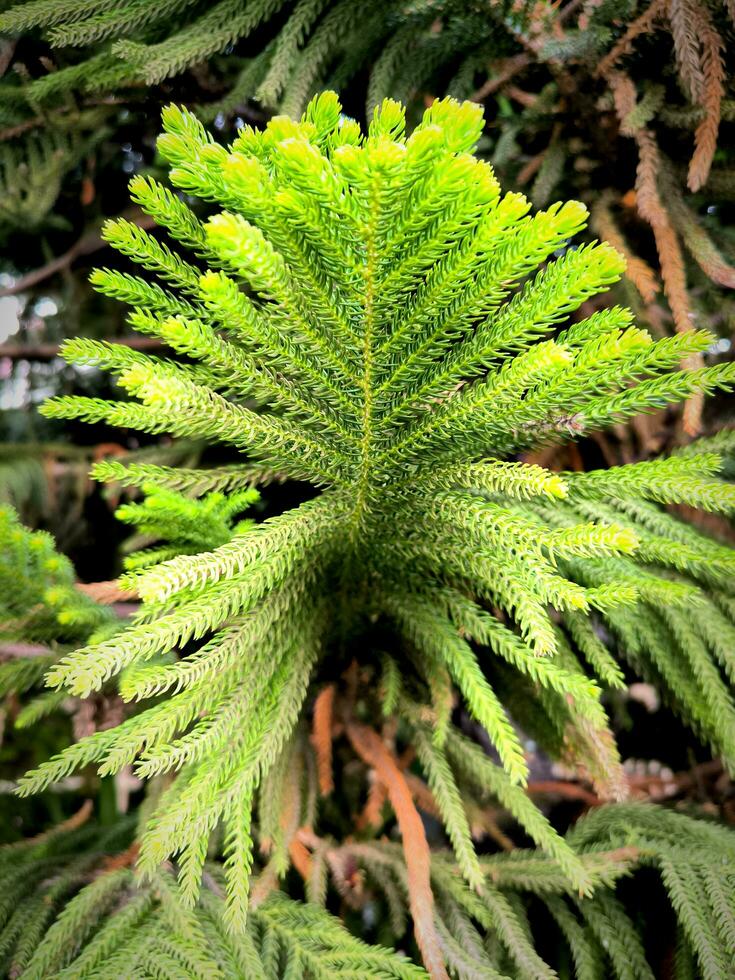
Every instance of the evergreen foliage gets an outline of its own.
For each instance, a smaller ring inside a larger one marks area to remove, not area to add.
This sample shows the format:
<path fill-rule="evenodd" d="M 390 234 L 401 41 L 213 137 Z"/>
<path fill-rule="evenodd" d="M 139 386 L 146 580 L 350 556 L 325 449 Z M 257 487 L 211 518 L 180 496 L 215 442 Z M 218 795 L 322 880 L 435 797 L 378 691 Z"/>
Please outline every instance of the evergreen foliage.
<path fill-rule="evenodd" d="M 363 66 L 375 60 L 370 92 L 374 103 L 381 100 L 388 86 L 404 97 L 443 73 L 451 72 L 465 88 L 477 71 L 482 71 L 487 61 L 518 49 L 513 36 L 528 30 L 535 15 L 531 4 L 502 2 L 488 11 L 477 4 L 460 4 L 451 0 L 405 7 L 391 0 L 376 4 L 368 11 L 330 0 L 301 0 L 296 5 L 279 0 L 208 0 L 164 0 L 154 7 L 131 0 L 113 0 L 95 4 L 73 0 L 29 0 L 9 6 L 0 18 L 0 31 L 18 36 L 40 28 L 53 49 L 77 49 L 83 57 L 32 82 L 24 94 L 32 104 L 41 105 L 70 91 L 82 94 L 120 90 L 144 83 L 150 87 L 220 53 L 258 31 L 274 38 L 250 59 L 239 58 L 240 72 L 224 104 L 255 96 L 271 107 L 281 105 L 290 113 L 300 113 L 314 91 L 327 84 L 345 86 Z M 535 13 L 540 22 L 553 20 L 552 7 Z M 409 70 L 400 54 L 409 49 L 413 66 Z"/>
<path fill-rule="evenodd" d="M 30 531 L 21 524 L 11 507 L 0 507 L 0 633 L 5 642 L 58 643 L 71 647 L 85 641 L 93 630 L 107 621 L 107 612 L 76 588 L 76 576 L 70 561 L 57 551 L 53 538 L 44 531 Z"/>
<path fill-rule="evenodd" d="M 339 723 L 353 750 L 379 778 L 402 833 L 410 911 L 424 964 L 438 978 L 460 951 L 443 944 L 429 883 L 434 867 L 405 778 L 390 749 L 365 722 L 382 711 L 406 730 L 465 879 L 492 907 L 494 925 L 523 975 L 546 975 L 528 948 L 522 914 L 488 886 L 471 838 L 469 812 L 488 797 L 498 800 L 555 863 L 574 892 L 591 895 L 600 878 L 526 796 L 527 761 L 514 720 L 550 753 L 583 767 L 602 797 L 621 798 L 625 782 L 600 695 L 624 683 L 621 665 L 657 682 L 683 717 L 733 767 L 732 553 L 660 507 L 672 501 L 727 514 L 735 505 L 733 487 L 719 477 L 723 457 L 704 440 L 687 453 L 604 472 L 558 474 L 512 458 L 521 451 L 580 435 L 687 397 L 726 388 L 735 380 L 731 363 L 678 371 L 681 358 L 706 352 L 713 336 L 699 329 L 655 341 L 619 306 L 570 320 L 583 303 L 619 278 L 625 263 L 609 244 L 571 245 L 587 219 L 585 206 L 574 201 L 535 213 L 519 193 L 502 194 L 491 168 L 473 154 L 484 123 L 478 105 L 437 100 L 408 137 L 403 106 L 388 99 L 375 111 L 367 135 L 343 115 L 337 97 L 327 92 L 311 101 L 300 122 L 276 116 L 262 132 L 245 127 L 228 151 L 212 140 L 193 114 L 167 108 L 158 149 L 170 163 L 173 186 L 212 203 L 217 212 L 203 225 L 183 201 L 152 179 L 134 178 L 132 196 L 170 235 L 169 245 L 122 221 L 105 231 L 109 241 L 146 270 L 145 277 L 103 268 L 92 275 L 96 288 L 131 305 L 131 323 L 187 358 L 155 356 L 77 337 L 63 348 L 67 359 L 110 370 L 127 398 L 115 401 L 75 396 L 48 401 L 44 413 L 229 444 L 248 454 L 241 467 L 192 471 L 103 461 L 94 475 L 150 488 L 149 502 L 122 511 L 157 536 L 186 525 L 160 563 L 134 562 L 123 582 L 143 600 L 133 625 L 64 655 L 46 675 L 51 688 L 85 697 L 116 677 L 126 702 L 155 700 L 117 726 L 83 739 L 21 780 L 20 793 L 33 793 L 86 764 L 109 776 L 133 763 L 142 777 L 179 773 L 152 810 L 140 841 L 139 872 L 154 883 L 162 863 L 176 857 L 180 897 L 188 909 L 198 901 L 211 834 L 222 825 L 227 929 L 244 937 L 254 833 L 270 852 L 267 876 L 278 881 L 298 852 L 296 830 L 313 825 L 317 786 L 329 793 L 332 728 Z M 284 477 L 313 485 L 306 502 L 252 526 L 226 526 L 251 498 L 252 483 Z M 496 762 L 460 732 L 454 713 L 455 692 L 492 743 Z M 588 921 L 603 945 L 616 930 L 617 906 L 609 899 Z M 313 712 L 317 764 L 308 770 L 303 716 Z M 557 906 L 561 929 L 578 936 L 572 909 Z M 198 503 L 170 496 L 184 487 L 211 494 Z M 680 912 L 684 886 L 663 873 Z"/>
<path fill-rule="evenodd" d="M 108 609 L 77 589 L 75 572 L 67 558 L 58 552 L 50 535 L 42 531 L 31 532 L 20 524 L 14 511 L 7 505 L 0 508 L 0 697 L 33 695 L 15 717 L 15 726 L 28 728 L 59 707 L 68 696 L 65 692 L 43 691 L 45 674 L 64 654 L 93 639 L 109 636 L 117 628 L 116 619 Z"/>
<path fill-rule="evenodd" d="M 208 861 L 198 902 L 188 908 L 170 869 L 161 870 L 147 883 L 141 883 L 130 869 L 136 847 L 125 848 L 133 829 L 129 820 L 107 829 L 89 823 L 87 806 L 64 824 L 39 837 L 0 849 L 0 954 L 5 972 L 20 979 L 141 976 L 269 979 L 397 978 L 415 980 L 428 975 L 403 956 L 359 941 L 321 907 L 325 897 L 313 894 L 308 904 L 294 902 L 278 891 L 255 901 L 244 932 L 233 935 L 228 931 L 221 865 Z M 432 858 L 432 886 L 436 899 L 435 922 L 449 969 L 455 978 L 551 978 L 562 975 L 585 980 L 649 980 L 659 974 L 648 941 L 662 921 L 640 921 L 632 900 L 642 869 L 653 868 L 674 909 L 680 936 L 676 957 L 676 974 L 718 980 L 727 975 L 733 954 L 733 874 L 735 870 L 735 843 L 731 830 L 651 805 L 627 804 L 595 808 L 568 835 L 596 886 L 593 895 L 581 898 L 556 860 L 525 849 L 480 858 L 480 890 L 469 887 L 449 854 L 436 851 Z M 404 859 L 397 844 L 378 841 L 343 843 L 316 838 L 311 860 L 321 865 L 341 895 L 356 909 L 388 903 L 390 930 L 396 942 L 406 935 L 410 900 Z M 551 929 L 558 932 L 557 954 L 548 962 L 537 953 L 538 940 Z M 255 876 L 256 892 L 266 872 Z"/>
<path fill-rule="evenodd" d="M 377 946 L 368 946 L 349 934 L 339 921 L 317 906 L 295 903 L 282 894 L 271 895 L 251 914 L 246 931 L 234 938 L 228 933 L 222 896 L 221 867 L 208 866 L 205 887 L 195 908 L 189 909 L 181 904 L 172 872 L 162 869 L 147 886 L 138 885 L 129 867 L 134 851 L 119 853 L 121 841 L 131 834 L 129 820 L 109 831 L 86 823 L 74 828 L 74 818 L 65 825 L 34 840 L 0 849 L 0 881 L 4 887 L 0 913 L 0 951 L 6 975 L 28 980 L 135 977 L 192 978 L 211 980 L 276 980 L 286 977 L 320 980 L 365 977 L 417 980 L 427 975 L 407 960 Z"/>
<path fill-rule="evenodd" d="M 35 694 L 14 719 L 17 727 L 29 727 L 69 699 L 66 691 L 40 691 L 46 674 L 64 655 L 85 644 L 110 639 L 123 625 L 107 603 L 105 582 L 85 590 L 77 584 L 74 570 L 67 558 L 58 551 L 49 533 L 29 530 L 20 524 L 12 508 L 0 508 L 0 587 L 3 596 L 0 605 L 0 696 Z M 177 555 L 206 551 L 246 531 L 253 521 L 246 519 L 235 522 L 234 517 L 259 499 L 257 491 L 251 488 L 228 496 L 214 492 L 197 501 L 174 491 L 154 489 L 139 502 L 124 503 L 116 512 L 120 520 L 133 525 L 138 533 L 129 541 L 125 567 L 139 569 Z"/>
<path fill-rule="evenodd" d="M 136 526 L 139 535 L 143 535 L 148 546 L 134 549 L 130 543 L 127 549 L 134 551 L 123 560 L 126 569 L 133 570 L 156 564 L 177 556 L 211 550 L 230 541 L 235 534 L 243 534 L 254 523 L 250 518 L 235 522 L 234 517 L 259 500 L 259 493 L 253 488 L 246 488 L 236 493 L 227 495 L 220 492 L 207 494 L 200 500 L 187 497 L 181 493 L 152 485 L 142 501 L 124 504 L 117 509 L 116 516 L 120 521 Z M 137 537 L 133 544 L 140 543 Z"/>
<path fill-rule="evenodd" d="M 658 807 L 638 804 L 619 804 L 595 808 L 579 821 L 567 838 L 597 882 L 593 895 L 581 898 L 557 863 L 537 852 L 520 849 L 479 859 L 484 882 L 479 895 L 465 883 L 448 855 L 435 852 L 432 862 L 432 886 L 435 894 L 438 931 L 452 975 L 462 978 L 506 977 L 645 978 L 649 980 L 662 975 L 649 940 L 663 929 L 661 904 L 651 914 L 632 900 L 642 883 L 642 869 L 654 869 L 673 909 L 680 938 L 676 955 L 676 969 L 681 975 L 715 980 L 728 975 L 732 960 L 734 839 L 730 830 Z M 368 893 L 382 896 L 392 909 L 391 918 L 398 936 L 405 927 L 406 881 L 400 850 L 395 844 L 374 842 L 342 845 L 336 851 L 357 864 L 366 877 L 362 886 Z M 546 963 L 537 953 L 540 938 L 551 921 L 560 932 L 555 958 Z"/>
<path fill-rule="evenodd" d="M 592 233 L 613 243 L 629 258 L 622 301 L 637 306 L 655 328 L 661 326 L 663 290 L 676 331 L 686 331 L 694 314 L 725 320 L 732 312 L 728 291 L 735 285 L 732 244 L 725 213 L 734 185 L 729 133 L 733 119 L 732 4 L 724 0 L 629 0 L 617 3 L 551 3 L 546 0 L 504 0 L 490 4 L 446 0 L 409 4 L 388 0 L 360 5 L 340 0 L 163 0 L 155 5 L 137 0 L 24 0 L 0 12 L 0 31 L 29 43 L 29 55 L 19 54 L 0 86 L 7 192 L 0 213 L 9 227 L 36 226 L 55 199 L 62 180 L 106 125 L 126 133 L 132 111 L 150 115 L 163 98 L 156 87 L 178 76 L 182 94 L 207 122 L 248 115 L 253 105 L 298 116 L 314 93 L 326 87 L 349 93 L 351 104 L 365 103 L 368 114 L 388 95 L 412 105 L 412 116 L 425 99 L 445 94 L 487 102 L 492 121 L 483 148 L 508 186 L 527 186 L 534 206 L 543 207 L 556 196 L 578 196 L 590 206 Z M 693 402 L 687 421 L 690 433 L 699 429 L 699 405 Z M 647 260 L 653 243 L 659 263 Z"/>

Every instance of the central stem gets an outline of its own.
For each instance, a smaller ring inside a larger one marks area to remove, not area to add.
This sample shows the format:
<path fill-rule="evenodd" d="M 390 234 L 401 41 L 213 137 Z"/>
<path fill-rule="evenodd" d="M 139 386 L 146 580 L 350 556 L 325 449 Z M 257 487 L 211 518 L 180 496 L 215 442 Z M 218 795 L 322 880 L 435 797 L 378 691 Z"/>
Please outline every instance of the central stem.
<path fill-rule="evenodd" d="M 366 264 L 364 273 L 365 285 L 363 349 L 363 371 L 361 385 L 363 392 L 362 435 L 360 441 L 361 463 L 357 484 L 354 514 L 351 531 L 351 541 L 355 544 L 369 506 L 370 487 L 372 471 L 373 433 L 373 358 L 375 303 L 375 283 L 377 264 L 377 226 L 379 214 L 379 187 L 375 186 L 370 198 L 370 213 L 366 228 Z"/>

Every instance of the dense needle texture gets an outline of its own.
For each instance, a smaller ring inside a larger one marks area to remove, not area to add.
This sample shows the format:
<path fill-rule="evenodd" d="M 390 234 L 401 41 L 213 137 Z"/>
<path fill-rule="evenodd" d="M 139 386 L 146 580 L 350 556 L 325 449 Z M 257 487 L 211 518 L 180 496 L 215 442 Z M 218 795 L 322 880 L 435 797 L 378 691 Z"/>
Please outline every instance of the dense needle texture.
<path fill-rule="evenodd" d="M 582 895 L 594 888 L 594 874 L 523 792 L 528 766 L 518 724 L 552 753 L 584 767 L 600 796 L 622 797 L 625 783 L 601 698 L 603 688 L 624 686 L 623 664 L 657 682 L 677 711 L 733 766 L 735 758 L 733 553 L 660 509 L 671 501 L 720 512 L 735 508 L 735 489 L 718 478 L 719 446 L 703 441 L 677 456 L 604 471 L 559 474 L 517 460 L 524 450 L 586 433 L 735 381 L 735 364 L 679 371 L 682 359 L 708 351 L 713 336 L 698 329 L 656 341 L 619 306 L 579 318 L 574 311 L 619 278 L 625 262 L 609 244 L 573 245 L 588 215 L 574 200 L 533 214 L 522 194 L 501 192 L 490 166 L 473 155 L 484 122 L 477 104 L 436 100 L 409 136 L 402 105 L 388 99 L 376 110 L 365 135 L 329 91 L 312 100 L 300 121 L 275 116 L 262 132 L 245 127 L 228 150 L 214 141 L 194 116 L 170 106 L 159 143 L 177 189 L 210 202 L 217 213 L 202 224 L 178 194 L 146 177 L 133 178 L 132 198 L 168 235 L 165 241 L 121 219 L 104 230 L 109 242 L 147 270 L 144 276 L 101 268 L 92 275 L 97 289 L 130 305 L 132 327 L 164 340 L 173 355 L 164 359 L 80 337 L 64 343 L 66 358 L 110 370 L 128 399 L 60 397 L 46 404 L 44 413 L 229 444 L 246 454 L 242 465 L 194 471 L 120 462 L 98 463 L 95 477 L 160 490 L 208 491 L 236 498 L 254 484 L 287 478 L 312 485 L 306 502 L 260 523 L 236 525 L 207 549 L 130 569 L 124 583 L 144 600 L 136 623 L 61 658 L 47 675 L 50 685 L 83 697 L 117 676 L 123 698 L 147 704 L 117 727 L 95 733 L 24 777 L 20 792 L 31 793 L 91 762 L 108 776 L 133 763 L 142 777 L 179 773 L 157 801 L 141 839 L 138 869 L 148 876 L 177 854 L 181 897 L 195 902 L 212 831 L 224 826 L 226 920 L 231 931 L 245 929 L 252 855 L 252 807 L 273 848 L 274 874 L 288 868 L 288 806 L 308 805 L 293 786 L 305 734 L 300 723 L 325 675 L 335 682 L 354 660 L 377 678 L 373 690 L 357 698 L 354 684 L 321 702 L 321 785 L 330 785 L 324 735 L 333 711 L 355 752 L 383 781 L 402 833 L 417 941 L 432 976 L 443 976 L 441 941 L 433 920 L 428 849 L 407 831 L 420 825 L 395 757 L 366 723 L 377 706 L 405 726 L 466 880 L 477 892 L 486 879 L 470 835 L 469 800 L 490 796 L 501 801 Z M 455 724 L 457 697 L 493 748 L 490 757 Z"/>

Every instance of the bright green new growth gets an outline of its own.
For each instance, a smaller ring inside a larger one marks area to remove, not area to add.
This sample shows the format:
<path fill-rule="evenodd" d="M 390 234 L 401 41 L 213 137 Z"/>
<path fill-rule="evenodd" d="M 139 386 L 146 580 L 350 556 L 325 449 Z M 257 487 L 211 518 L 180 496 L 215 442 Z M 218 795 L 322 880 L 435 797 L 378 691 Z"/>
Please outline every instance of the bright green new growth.
<path fill-rule="evenodd" d="M 313 99 L 300 123 L 276 116 L 261 133 L 245 128 L 228 150 L 213 141 L 194 117 L 171 106 L 159 144 L 175 186 L 224 208 L 203 226 L 173 192 L 142 176 L 132 180 L 132 198 L 170 234 L 171 247 L 123 221 L 108 227 L 107 238 L 155 278 L 99 269 L 92 278 L 99 290 L 132 305 L 131 325 L 160 338 L 193 365 L 78 338 L 65 343 L 65 357 L 112 370 L 131 401 L 62 397 L 47 403 L 44 413 L 228 443 L 247 453 L 252 463 L 190 474 L 161 467 L 101 463 L 94 473 L 100 479 L 235 492 L 265 479 L 293 478 L 321 488 L 316 497 L 201 554 L 181 555 L 127 576 L 144 601 L 138 621 L 114 638 L 75 651 L 51 669 L 49 684 L 84 696 L 119 674 L 126 701 L 169 695 L 117 727 L 86 738 L 24 779 L 20 792 L 31 793 L 86 763 L 109 775 L 134 761 L 144 777 L 178 770 L 142 837 L 139 867 L 146 875 L 177 853 L 182 896 L 195 900 L 211 832 L 224 822 L 229 925 L 243 930 L 251 859 L 250 810 L 263 778 L 279 778 L 317 665 L 328 655 L 330 680 L 356 655 L 384 674 L 385 712 L 397 712 L 412 734 L 463 872 L 475 887 L 482 881 L 465 810 L 471 794 L 497 797 L 584 893 L 592 884 L 583 864 L 524 795 L 525 751 L 505 709 L 550 751 L 584 765 L 601 794 L 622 795 L 622 773 L 600 700 L 601 688 L 625 683 L 616 658 L 599 637 L 602 618 L 618 640 L 618 653 L 642 676 L 654 679 L 697 732 L 735 766 L 735 708 L 731 699 L 734 554 L 661 511 L 656 504 L 674 501 L 725 512 L 735 508 L 735 489 L 716 478 L 722 459 L 705 445 L 689 454 L 603 473 L 559 474 L 506 458 L 537 445 L 581 434 L 735 380 L 735 364 L 677 371 L 683 357 L 707 350 L 713 337 L 700 330 L 655 342 L 617 306 L 570 324 L 568 316 L 620 276 L 624 262 L 609 245 L 569 246 L 587 214 L 575 201 L 532 215 L 522 195 L 501 193 L 490 167 L 472 154 L 484 124 L 479 106 L 438 100 L 407 138 L 402 105 L 388 100 L 376 111 L 366 136 L 342 113 L 335 95 Z M 496 766 L 451 725 L 453 685 L 499 754 Z M 178 661 L 159 658 L 187 647 Z"/>
<path fill-rule="evenodd" d="M 31 699 L 14 718 L 15 727 L 29 727 L 58 708 L 68 697 L 67 692 L 43 690 L 44 676 L 66 653 L 95 638 L 107 637 L 116 630 L 115 618 L 110 612 L 77 589 L 74 569 L 68 559 L 57 551 L 53 538 L 44 531 L 30 531 L 21 524 L 11 507 L 3 505 L 0 509 L 0 659 L 0 697 L 30 695 Z"/>
<path fill-rule="evenodd" d="M 58 552 L 52 536 L 45 531 L 30 531 L 20 523 L 16 514 L 10 506 L 0 506 L 0 634 L 5 642 L 45 643 L 52 642 L 73 646 L 85 641 L 93 629 L 104 623 L 108 618 L 107 612 L 75 588 L 76 578 L 73 567 L 67 558 Z"/>
<path fill-rule="evenodd" d="M 236 535 L 245 533 L 254 523 L 251 519 L 235 521 L 236 516 L 259 500 L 259 492 L 252 487 L 229 495 L 218 492 L 208 494 L 200 500 L 188 498 L 181 493 L 144 484 L 145 497 L 142 501 L 124 504 L 117 509 L 116 516 L 121 521 L 134 525 L 139 532 L 127 549 L 137 548 L 124 559 L 126 570 L 138 570 L 183 554 L 196 554 L 226 544 Z"/>
<path fill-rule="evenodd" d="M 67 690 L 43 691 L 44 676 L 64 655 L 83 645 L 109 639 L 125 625 L 109 606 L 103 605 L 77 587 L 74 569 L 68 559 L 58 551 L 49 533 L 25 529 L 10 506 L 0 507 L 0 639 L 3 644 L 0 663 L 0 698 L 10 694 L 31 697 L 12 722 L 16 728 L 28 728 L 69 701 Z M 143 487 L 148 491 L 141 501 L 121 505 L 115 513 L 119 519 L 134 526 L 137 531 L 126 544 L 125 568 L 140 569 L 175 555 L 205 552 L 246 532 L 253 523 L 250 519 L 237 520 L 237 515 L 260 499 L 257 491 L 251 487 L 232 494 L 210 493 L 198 501 L 171 490 Z"/>

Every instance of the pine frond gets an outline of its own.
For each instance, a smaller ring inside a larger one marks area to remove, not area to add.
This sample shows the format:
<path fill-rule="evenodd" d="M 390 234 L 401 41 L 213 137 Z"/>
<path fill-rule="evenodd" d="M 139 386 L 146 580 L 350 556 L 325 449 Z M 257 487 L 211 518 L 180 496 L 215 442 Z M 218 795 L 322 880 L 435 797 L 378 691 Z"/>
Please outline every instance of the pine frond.
<path fill-rule="evenodd" d="M 577 319 L 581 304 L 619 278 L 625 263 L 609 245 L 569 246 L 587 218 L 584 205 L 571 201 L 534 213 L 519 194 L 502 194 L 491 168 L 473 154 L 484 125 L 478 105 L 439 98 L 407 135 L 405 107 L 389 99 L 376 108 L 366 133 L 343 114 L 334 92 L 315 96 L 299 121 L 275 115 L 261 131 L 246 126 L 226 149 L 185 109 L 167 108 L 159 147 L 178 189 L 208 202 L 214 213 L 203 226 L 177 197 L 151 181 L 135 180 L 133 193 L 170 233 L 170 242 L 123 223 L 106 227 L 106 240 L 147 270 L 147 278 L 104 269 L 91 277 L 99 290 L 133 306 L 130 322 L 187 358 L 154 359 L 77 338 L 66 347 L 67 357 L 107 365 L 130 401 L 65 396 L 45 404 L 50 417 L 89 419 L 230 444 L 245 454 L 242 466 L 180 472 L 139 462 L 98 464 L 96 477 L 145 487 L 149 501 L 123 505 L 121 516 L 156 538 L 156 553 L 133 560 L 125 581 L 143 600 L 135 620 L 113 636 L 88 638 L 53 664 L 47 678 L 53 688 L 83 696 L 116 679 L 125 701 L 159 699 L 28 773 L 18 790 L 26 795 L 89 763 L 105 776 L 132 764 L 142 777 L 178 774 L 154 807 L 141 838 L 139 871 L 153 883 L 163 862 L 177 860 L 184 920 L 191 923 L 212 834 L 224 825 L 226 924 L 245 936 L 254 804 L 272 855 L 252 897 L 258 908 L 292 862 L 317 895 L 324 891 L 298 823 L 330 786 L 329 748 L 337 726 L 382 786 L 369 797 L 372 823 L 380 823 L 386 796 L 399 823 L 406 863 L 406 889 L 417 941 L 429 972 L 446 976 L 445 955 L 460 960 L 431 891 L 432 863 L 417 806 L 440 813 L 467 881 L 480 888 L 482 864 L 472 848 L 470 812 L 477 798 L 494 797 L 557 864 L 573 888 L 588 896 L 595 876 L 523 791 L 528 765 L 516 724 L 536 721 L 548 752 L 582 767 L 599 792 L 622 797 L 626 785 L 597 684 L 582 660 L 608 686 L 622 685 L 621 661 L 658 686 L 698 733 L 735 765 L 729 634 L 731 552 L 663 512 L 658 505 L 676 501 L 727 513 L 734 502 L 716 448 L 591 474 L 558 474 L 512 459 L 519 451 L 587 432 L 696 393 L 728 388 L 735 379 L 732 363 L 679 371 L 680 360 L 707 352 L 712 335 L 693 329 L 656 341 L 619 306 Z M 247 9 L 223 0 L 179 32 L 142 49 L 125 42 L 122 57 L 146 58 L 150 78 L 180 70 L 207 24 L 211 52 L 272 15 L 266 2 Z M 588 966 L 606 940 L 617 968 L 645 975 L 637 935 L 615 899 L 580 898 L 577 912 L 596 939 L 577 954 Z M 477 891 L 467 908 L 528 975 L 550 976 L 529 939 L 525 910 L 488 886 L 485 907 Z M 283 476 L 309 484 L 298 505 L 254 524 L 236 523 L 255 482 Z M 423 779 L 402 769 L 400 760 L 362 714 L 393 714 L 417 734 Z M 370 640 L 334 696 L 315 710 L 317 762 L 307 746 L 304 717 L 324 684 L 319 665 L 340 661 L 362 637 Z M 286 936 L 269 933 L 265 972 L 314 970 L 308 948 L 290 953 Z M 486 734 L 500 766 L 451 724 L 455 696 Z M 355 697 L 361 669 L 371 678 L 382 661 L 382 691 Z M 715 601 L 728 627 L 718 638 L 700 625 Z M 181 954 L 190 962 L 198 942 L 192 932 Z M 166 971 L 176 951 L 160 946 Z M 559 909 L 569 937 L 578 935 Z"/>
<path fill-rule="evenodd" d="M 0 850 L 0 877 L 5 895 L 10 888 L 17 908 L 0 916 L 0 959 L 18 978 L 98 978 L 108 980 L 125 975 L 143 975 L 248 980 L 296 975 L 305 980 L 360 977 L 420 980 L 428 975 L 405 958 L 383 947 L 369 945 L 352 936 L 338 920 L 317 906 L 295 902 L 276 892 L 250 913 L 247 925 L 233 934 L 226 925 L 233 910 L 224 903 L 221 882 L 233 865 L 208 865 L 200 899 L 189 908 L 170 870 L 158 873 L 150 884 L 138 883 L 128 865 L 130 852 L 119 854 L 109 832 L 90 825 L 81 832 L 70 827 L 42 840 L 23 842 Z M 17 871 L 28 880 L 25 888 L 18 889 Z"/>

